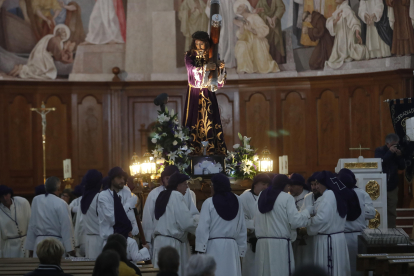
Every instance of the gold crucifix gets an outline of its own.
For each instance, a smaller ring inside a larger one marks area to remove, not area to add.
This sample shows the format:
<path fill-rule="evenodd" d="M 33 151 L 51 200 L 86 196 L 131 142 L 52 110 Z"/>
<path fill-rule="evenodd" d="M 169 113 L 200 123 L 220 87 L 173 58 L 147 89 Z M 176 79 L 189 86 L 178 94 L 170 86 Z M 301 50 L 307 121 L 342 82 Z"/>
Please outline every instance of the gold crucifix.
<path fill-rule="evenodd" d="M 362 155 L 361 151 L 364 150 L 370 150 L 370 148 L 362 148 L 361 144 L 360 143 L 359 148 L 349 148 L 349 150 L 360 150 L 360 156 L 362 156 Z"/>
<path fill-rule="evenodd" d="M 34 111 L 41 115 L 42 121 L 42 132 L 43 152 L 43 170 L 44 184 L 46 180 L 46 158 L 45 153 L 46 133 L 46 114 L 47 114 L 51 111 L 55 111 L 55 108 L 46 108 L 44 103 L 42 100 L 41 108 L 30 108 L 31 111 Z"/>

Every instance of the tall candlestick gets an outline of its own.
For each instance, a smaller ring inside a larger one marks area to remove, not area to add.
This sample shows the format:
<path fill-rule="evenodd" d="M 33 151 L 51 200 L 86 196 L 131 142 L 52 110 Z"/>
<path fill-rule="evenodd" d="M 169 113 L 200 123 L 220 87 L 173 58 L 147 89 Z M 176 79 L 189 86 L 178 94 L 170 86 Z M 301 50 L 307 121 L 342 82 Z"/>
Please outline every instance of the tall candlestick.
<path fill-rule="evenodd" d="M 71 159 L 65 159 L 64 161 L 63 159 L 64 175 L 64 179 L 70 179 L 72 177 L 71 170 Z"/>

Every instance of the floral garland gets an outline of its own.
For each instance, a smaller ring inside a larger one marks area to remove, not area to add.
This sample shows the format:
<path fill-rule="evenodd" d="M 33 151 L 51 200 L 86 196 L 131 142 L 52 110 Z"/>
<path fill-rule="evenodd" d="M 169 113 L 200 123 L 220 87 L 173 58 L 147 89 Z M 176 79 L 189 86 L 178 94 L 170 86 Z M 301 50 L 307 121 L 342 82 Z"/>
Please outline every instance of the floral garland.
<path fill-rule="evenodd" d="M 226 172 L 229 176 L 234 177 L 237 179 L 253 179 L 258 172 L 258 156 L 255 149 L 250 146 L 250 138 L 244 137 L 238 132 L 238 136 L 241 141 L 241 145 L 236 143 L 233 147 L 235 151 L 233 152 L 228 152 L 226 159 Z"/>
<path fill-rule="evenodd" d="M 189 135 L 190 131 L 188 127 L 182 127 L 179 123 L 177 115 L 172 109 L 170 113 L 167 107 L 165 107 L 165 112 L 159 111 L 156 124 L 154 126 L 154 132 L 151 137 L 152 137 L 151 142 L 155 144 L 155 149 L 151 152 L 157 164 L 157 170 L 159 173 L 163 171 L 164 167 L 168 165 L 176 165 L 182 173 L 187 173 L 186 171 L 190 164 L 190 160 L 189 156 L 194 148 L 188 148 L 187 143 L 190 139 Z"/>

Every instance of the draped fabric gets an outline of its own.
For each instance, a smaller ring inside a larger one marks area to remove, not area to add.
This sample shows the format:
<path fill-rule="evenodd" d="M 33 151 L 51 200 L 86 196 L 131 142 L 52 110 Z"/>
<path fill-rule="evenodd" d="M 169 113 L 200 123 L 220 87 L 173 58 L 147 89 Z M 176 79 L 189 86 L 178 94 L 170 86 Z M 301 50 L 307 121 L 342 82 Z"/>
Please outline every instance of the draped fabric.
<path fill-rule="evenodd" d="M 321 171 L 316 177 L 319 183 L 320 183 L 327 187 L 328 190 L 332 190 L 335 196 L 337 208 L 337 210 L 341 218 L 345 218 L 347 214 L 348 210 L 347 205 L 347 197 L 348 199 L 346 187 L 337 177 L 335 177 L 331 172 L 327 171 Z"/>
<path fill-rule="evenodd" d="M 82 180 L 82 184 L 80 184 L 84 186 L 84 193 L 81 200 L 80 204 L 81 206 L 81 210 L 83 214 L 86 214 L 89 207 L 96 194 L 100 192 L 100 190 L 102 182 L 102 173 L 96 170 L 89 170 L 85 175 Z"/>
<path fill-rule="evenodd" d="M 114 232 L 122 235 L 126 238 L 128 238 L 128 234 L 132 231 L 132 225 L 126 213 L 122 204 L 121 200 L 115 191 L 113 191 L 114 203 L 115 224 L 113 225 Z"/>
<path fill-rule="evenodd" d="M 258 202 L 258 207 L 259 211 L 263 214 L 272 211 L 273 208 L 276 200 L 280 193 L 284 190 L 285 186 L 291 183 L 290 179 L 285 175 L 279 174 L 274 177 L 272 181 L 272 185 L 261 193 Z"/>
<path fill-rule="evenodd" d="M 402 152 L 404 157 L 410 157 L 414 150 L 414 143 L 410 142 L 406 139 L 405 124 L 406 119 L 414 116 L 414 101 L 409 102 L 407 98 L 406 98 L 401 101 L 400 99 L 392 100 L 389 101 L 389 105 L 390 109 L 391 117 L 395 133 L 399 136 L 400 140 L 400 144 L 404 146 L 404 148 Z M 414 175 L 414 162 L 411 162 L 406 168 L 405 173 L 406 181 L 411 182 Z"/>
<path fill-rule="evenodd" d="M 223 219 L 227 221 L 231 221 L 237 216 L 239 209 L 239 202 L 236 195 L 231 192 L 230 182 L 228 178 L 223 174 L 215 174 L 211 180 L 213 184 L 214 190 L 214 194 L 212 200 L 214 206 L 219 216 Z"/>

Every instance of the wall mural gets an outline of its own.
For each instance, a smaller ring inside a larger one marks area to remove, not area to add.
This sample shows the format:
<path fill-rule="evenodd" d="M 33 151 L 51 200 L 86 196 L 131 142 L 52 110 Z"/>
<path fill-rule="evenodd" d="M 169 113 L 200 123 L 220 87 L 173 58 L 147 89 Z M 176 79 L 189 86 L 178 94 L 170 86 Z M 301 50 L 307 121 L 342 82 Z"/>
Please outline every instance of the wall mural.
<path fill-rule="evenodd" d="M 414 0 L 234 0 L 222 0 L 220 10 L 223 20 L 219 48 L 220 55 L 229 70 L 229 77 L 236 74 L 240 79 L 252 74 L 271 74 L 270 77 L 287 76 L 279 73 L 286 72 L 305 72 L 316 75 L 318 71 L 329 71 L 353 69 L 377 70 L 379 59 L 414 55 Z M 76 52 L 80 45 L 126 44 L 127 40 L 126 0 L 0 0 L 0 77 L 4 79 L 33 79 L 44 80 L 67 79 L 72 72 L 77 57 Z M 197 30 L 209 31 L 210 0 L 174 0 L 173 8 L 176 15 L 176 37 L 174 41 L 177 53 L 183 53 L 190 48 L 191 36 Z M 181 54 L 177 54 L 177 70 L 185 66 Z M 413 67 L 410 60 L 408 67 Z"/>

